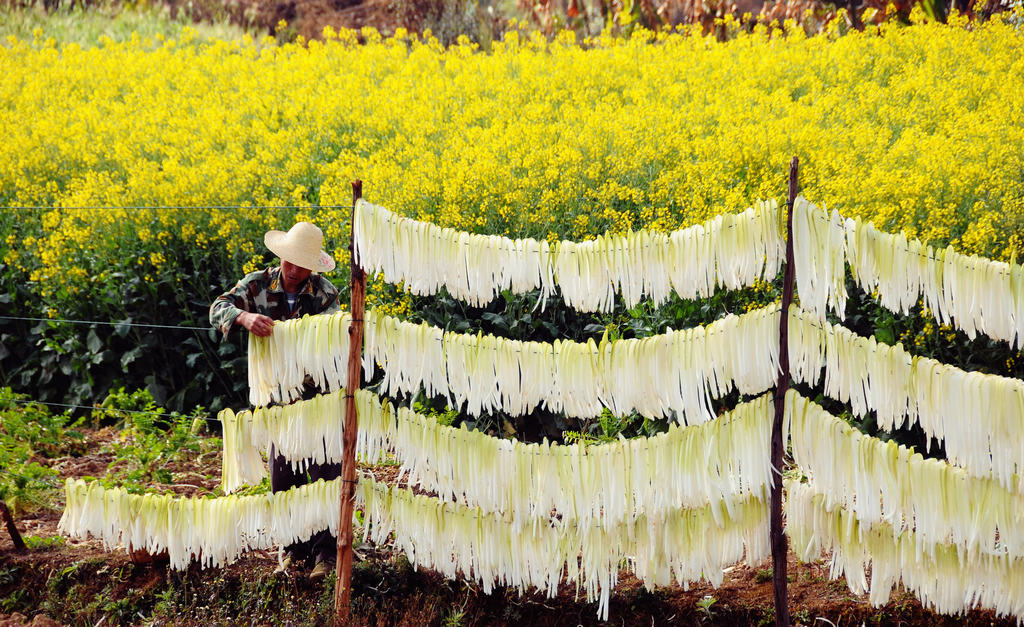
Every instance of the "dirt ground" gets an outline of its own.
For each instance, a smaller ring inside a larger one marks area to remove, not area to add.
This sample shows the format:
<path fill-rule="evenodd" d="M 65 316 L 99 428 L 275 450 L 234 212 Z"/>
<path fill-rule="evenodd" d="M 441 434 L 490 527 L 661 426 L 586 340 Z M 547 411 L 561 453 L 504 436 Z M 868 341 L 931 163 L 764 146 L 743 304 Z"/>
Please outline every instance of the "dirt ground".
<path fill-rule="evenodd" d="M 291 39 L 298 35 L 308 40 L 321 38 L 324 27 L 331 26 L 337 30 L 344 28 L 359 30 L 364 27 L 373 27 L 384 34 L 392 34 L 396 28 L 415 15 L 417 5 L 429 4 L 432 0 L 414 0 L 410 2 L 399 2 L 392 0 L 163 0 L 175 15 L 179 11 L 185 11 L 192 18 L 201 21 L 214 21 L 228 17 L 231 22 L 254 28 L 258 31 Z M 287 24 L 282 30 L 278 25 L 282 20 Z"/>
<path fill-rule="evenodd" d="M 108 551 L 98 542 L 65 540 L 15 553 L 10 536 L 0 530 L 0 625 L 107 624 L 320 624 L 330 617 L 332 583 L 312 583 L 304 570 L 275 578 L 276 552 L 253 551 L 228 568 L 203 570 L 196 566 L 184 573 L 171 572 L 166 563 L 133 563 L 122 547 Z M 528 622 L 533 625 L 774 625 L 770 564 L 740 564 L 726 570 L 722 586 L 697 585 L 644 590 L 642 583 L 624 570 L 612 596 L 608 624 L 597 620 L 596 603 L 586 603 L 572 586 L 563 586 L 554 599 L 538 592 L 499 587 L 488 596 L 476 584 L 447 580 L 427 569 L 414 570 L 405 558 L 385 547 L 359 546 L 353 572 L 353 625 L 507 625 Z M 875 609 L 863 596 L 851 595 L 843 580 L 829 580 L 827 559 L 802 565 L 791 554 L 788 567 L 790 604 L 794 625 L 1014 625 L 1016 621 L 997 618 L 991 611 L 974 611 L 962 617 L 941 616 L 924 609 L 911 594 L 896 589 L 887 605 Z M 104 477 L 112 456 L 99 452 L 115 431 L 89 432 L 85 455 L 45 461 L 65 477 Z M 219 478 L 219 459 L 205 459 L 199 466 L 176 468 L 172 489 L 183 496 L 214 488 Z M 56 537 L 60 511 L 42 510 L 17 520 L 21 535 L 44 539 Z M 395 481 L 397 467 L 385 466 L 372 469 L 379 480 Z"/>
<path fill-rule="evenodd" d="M 385 34 L 392 34 L 400 24 L 401 17 L 396 9 L 397 4 L 391 0 L 252 0 L 260 7 L 258 12 L 260 24 L 270 32 L 277 33 L 277 24 L 283 19 L 291 26 L 295 33 L 307 39 L 320 38 L 325 26 L 330 26 L 337 30 L 343 28 L 359 30 L 364 27 L 373 27 Z"/>

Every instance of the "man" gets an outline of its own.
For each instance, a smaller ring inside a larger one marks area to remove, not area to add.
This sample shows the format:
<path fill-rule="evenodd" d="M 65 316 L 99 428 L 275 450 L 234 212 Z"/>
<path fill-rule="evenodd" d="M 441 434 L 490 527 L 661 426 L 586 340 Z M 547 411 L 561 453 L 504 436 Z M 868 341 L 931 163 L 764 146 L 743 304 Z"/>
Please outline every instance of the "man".
<path fill-rule="evenodd" d="M 323 234 L 319 228 L 309 222 L 298 222 L 286 233 L 274 230 L 267 232 L 265 238 L 266 247 L 281 259 L 280 266 L 248 274 L 232 289 L 216 299 L 210 307 L 210 323 L 227 336 L 236 325 L 260 337 L 271 336 L 275 321 L 339 311 L 338 290 L 324 277 L 314 272 L 329 272 L 336 266 L 333 258 L 322 250 Z M 315 566 L 309 578 L 320 579 L 332 570 L 336 552 L 336 538 L 325 528 L 307 541 L 287 546 L 279 557 L 279 565 L 275 573 L 285 573 L 295 561 L 315 558 Z M 320 479 L 330 480 L 341 476 L 341 463 L 316 464 L 306 459 L 306 471 L 296 472 L 288 461 L 271 447 L 269 463 L 272 492 L 276 493 Z M 308 382 L 304 399 L 313 396 L 317 390 Z"/>

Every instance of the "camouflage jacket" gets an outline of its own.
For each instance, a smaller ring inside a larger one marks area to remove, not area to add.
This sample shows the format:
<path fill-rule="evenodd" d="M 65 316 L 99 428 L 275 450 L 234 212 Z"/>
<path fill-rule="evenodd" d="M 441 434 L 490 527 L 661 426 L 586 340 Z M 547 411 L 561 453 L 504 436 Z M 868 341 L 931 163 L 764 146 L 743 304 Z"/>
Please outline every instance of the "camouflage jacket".
<path fill-rule="evenodd" d="M 337 288 L 321 275 L 313 273 L 299 287 L 294 309 L 289 313 L 287 297 L 280 279 L 280 267 L 272 267 L 265 270 L 248 274 L 230 290 L 217 298 L 211 305 L 209 316 L 211 325 L 221 331 L 226 337 L 234 326 L 235 319 L 243 312 L 258 313 L 276 320 L 298 318 L 306 314 L 334 313 L 340 310 Z"/>

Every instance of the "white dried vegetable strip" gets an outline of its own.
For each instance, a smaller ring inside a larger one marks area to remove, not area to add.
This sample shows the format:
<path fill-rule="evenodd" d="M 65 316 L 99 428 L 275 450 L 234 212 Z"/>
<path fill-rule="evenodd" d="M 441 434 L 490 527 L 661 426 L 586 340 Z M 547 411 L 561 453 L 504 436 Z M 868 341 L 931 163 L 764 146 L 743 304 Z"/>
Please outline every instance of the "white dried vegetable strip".
<path fill-rule="evenodd" d="M 461 573 L 481 583 L 488 594 L 495 584 L 539 588 L 553 597 L 563 576 L 585 588 L 588 600 L 599 600 L 598 614 L 607 617 L 609 595 L 617 580 L 619 565 L 624 559 L 648 588 L 705 579 L 715 586 L 722 581 L 722 569 L 745 558 L 753 564 L 764 559 L 769 551 L 765 502 L 753 499 L 734 505 L 731 516 L 717 524 L 709 508 L 675 511 L 659 520 L 643 520 L 610 529 L 569 524 L 551 517 L 527 531 L 501 517 L 381 484 L 363 475 L 357 488 L 357 504 L 364 510 L 364 536 L 377 543 L 396 542 L 414 565 L 434 568 L 449 578 Z M 65 486 L 67 505 L 59 525 L 60 532 L 76 538 L 97 537 L 109 548 L 122 545 L 153 552 L 168 551 L 171 567 L 182 571 L 194 560 L 206 567 L 224 565 L 238 558 L 241 552 L 304 540 L 325 527 L 337 534 L 340 480 L 317 482 L 275 494 L 211 499 L 129 494 L 121 488 L 105 489 L 98 483 L 69 479 Z"/>
<path fill-rule="evenodd" d="M 841 218 L 834 210 L 830 217 L 799 197 L 794 206 L 793 218 L 796 283 L 801 305 L 821 321 L 827 308 L 844 317 L 846 293 L 843 279 L 845 264 L 849 263 L 854 280 L 865 292 L 877 295 L 882 306 L 894 312 L 907 315 L 920 301 L 939 323 L 961 329 L 973 340 L 979 333 L 1008 342 L 1014 349 L 1024 343 L 1024 267 L 957 252 L 951 247 L 937 249 L 902 234 L 884 233 L 860 219 Z"/>
<path fill-rule="evenodd" d="M 790 311 L 789 344 L 792 376 L 797 381 L 817 386 L 824 372 L 825 395 L 850 405 L 857 416 L 866 416 L 875 411 L 878 426 L 888 432 L 917 422 L 929 437 L 939 439 L 945 447 L 947 458 L 977 477 L 992 477 L 1004 486 L 1024 495 L 1024 380 L 965 371 L 929 358 L 911 356 L 900 344 L 892 346 L 862 337 L 843 327 L 816 320 L 809 314 L 794 306 Z"/>
<path fill-rule="evenodd" d="M 120 545 L 157 553 L 167 549 L 172 569 L 183 570 L 192 562 L 199 562 L 203 567 L 222 566 L 235 560 L 245 551 L 304 541 L 325 527 L 337 534 L 339 510 L 340 480 L 328 482 L 319 481 L 283 492 L 250 496 L 229 496 L 217 498 L 191 498 L 150 494 L 142 495 L 130 494 L 121 488 L 103 488 L 100 483 L 68 479 L 65 485 L 66 505 L 58 530 L 71 537 L 83 539 L 90 536 L 100 539 L 108 549 Z"/>
<path fill-rule="evenodd" d="M 717 515 L 751 496 L 766 499 L 771 476 L 768 445 L 772 412 L 768 395 L 740 405 L 709 423 L 683 428 L 672 425 L 667 433 L 599 445 L 529 444 L 438 424 L 434 419 L 379 400 L 374 393 L 360 389 L 355 394 L 359 419 L 356 458 L 374 464 L 385 451 L 394 453 L 410 483 L 441 497 L 481 507 L 483 511 L 509 514 L 521 525 L 556 512 L 563 518 L 606 527 L 644 515 L 658 517 L 675 508 L 712 504 Z M 299 466 L 307 457 L 319 461 L 340 462 L 344 419 L 344 390 L 305 401 L 236 414 L 225 410 L 224 489 L 229 493 L 244 483 L 258 483 L 266 472 L 258 454 L 274 445 L 278 453 Z M 252 460 L 250 473 L 229 483 L 228 467 L 245 466 L 245 460 Z M 625 467 L 624 473 L 606 473 L 610 467 Z"/>
<path fill-rule="evenodd" d="M 436 294 L 443 286 L 453 297 L 475 306 L 486 305 L 504 290 L 520 293 L 540 289 L 544 298 L 552 293 L 554 283 L 549 242 L 529 239 L 512 239 L 462 232 L 403 217 L 361 199 L 357 202 L 354 217 L 355 261 L 370 274 L 382 273 L 387 280 L 394 283 L 403 283 L 410 292 L 420 295 Z"/>
<path fill-rule="evenodd" d="M 264 338 L 249 334 L 248 373 L 251 403 L 258 407 L 276 403 L 288 403 L 300 398 L 307 380 L 326 392 L 346 386 L 350 315 L 347 311 L 334 314 L 304 316 L 300 319 L 275 322 L 273 335 Z"/>
<path fill-rule="evenodd" d="M 417 393 L 422 389 L 431 395 L 446 397 L 450 405 L 474 415 L 497 410 L 520 416 L 541 407 L 573 417 L 593 417 L 606 406 L 619 416 L 634 411 L 651 418 L 675 417 L 680 423 L 694 424 L 714 419 L 710 401 L 736 390 L 743 394 L 759 394 L 775 384 L 778 365 L 778 307 L 774 305 L 738 316 L 732 315 L 703 327 L 672 331 L 650 338 L 580 343 L 557 340 L 552 344 L 525 342 L 491 336 L 447 333 L 436 327 L 399 321 L 370 311 L 366 313 L 364 367 L 377 363 L 385 370 L 381 391 L 390 396 Z"/>
<path fill-rule="evenodd" d="M 620 415 L 635 411 L 652 418 L 672 417 L 688 425 L 714 419 L 710 401 L 736 389 L 743 394 L 758 394 L 774 385 L 778 366 L 778 307 L 774 305 L 738 316 L 730 315 L 712 324 L 641 339 L 579 343 L 564 341 L 547 344 L 476 335 L 449 333 L 431 325 L 405 322 L 370 311 L 365 313 L 363 367 L 371 378 L 378 363 L 385 373 L 381 390 L 390 395 L 420 392 L 447 398 L 449 403 L 474 415 L 497 410 L 520 416 L 541 407 L 575 417 L 592 417 L 606 407 Z M 297 400 L 308 377 L 327 391 L 345 387 L 349 314 L 334 314 L 276 323 L 274 336 L 249 339 L 250 398 L 255 406 Z M 310 332 L 316 335 L 315 348 L 303 342 Z"/>
<path fill-rule="evenodd" d="M 756 564 L 768 555 L 767 509 L 763 501 L 752 499 L 737 504 L 729 517 L 717 523 L 709 507 L 675 511 L 656 521 L 647 519 L 606 529 L 594 526 L 572 524 L 551 517 L 526 529 L 500 516 L 379 484 L 365 477 L 361 479 L 357 495 L 364 511 L 364 537 L 377 543 L 393 542 L 406 553 L 412 565 L 433 568 L 448 578 L 464 576 L 478 582 L 486 594 L 496 585 L 538 588 L 553 597 L 562 578 L 584 588 L 588 601 L 598 600 L 598 615 L 606 620 L 610 593 L 617 582 L 619 567 L 623 560 L 648 589 L 675 583 L 682 585 L 705 578 L 712 585 L 721 584 L 724 567 L 743 560 Z"/>
<path fill-rule="evenodd" d="M 871 525 L 886 523 L 898 534 L 908 529 L 913 531 L 925 550 L 934 545 L 950 544 L 975 554 L 1006 554 L 1024 558 L 1024 496 L 1007 490 L 995 481 L 971 476 L 962 469 L 939 460 L 927 459 L 907 448 L 866 435 L 790 390 L 786 403 L 793 457 L 797 466 L 809 474 L 829 506 L 839 505 L 853 512 L 861 522 Z"/>
<path fill-rule="evenodd" d="M 269 454 L 271 446 L 298 471 L 303 471 L 308 460 L 318 463 L 341 463 L 345 417 L 345 389 L 340 390 L 283 406 L 274 406 L 236 413 L 227 408 L 218 415 L 224 426 L 222 488 L 228 494 L 245 485 L 256 485 L 268 474 L 260 453 Z M 395 423 L 389 406 L 382 406 L 376 394 L 360 389 L 355 396 L 358 423 L 356 454 L 358 460 L 371 464 L 379 462 L 388 445 Z"/>
<path fill-rule="evenodd" d="M 975 608 L 992 608 L 1000 616 L 1024 617 L 1024 560 L 1004 553 L 975 553 L 951 544 L 932 544 L 910 530 L 897 531 L 887 523 L 867 524 L 848 510 L 830 503 L 826 497 L 815 492 L 817 486 L 786 481 L 786 528 L 793 550 L 802 561 L 818 560 L 823 549 L 831 553 L 830 576 L 835 579 L 844 576 L 851 591 L 856 594 L 869 593 L 870 602 L 877 607 L 886 603 L 894 586 L 899 583 L 914 594 L 925 607 L 944 614 L 960 614 Z"/>
<path fill-rule="evenodd" d="M 740 213 L 721 215 L 705 223 L 667 234 L 649 231 L 602 235 L 593 240 L 581 242 L 563 241 L 551 245 L 543 241 L 472 234 L 402 217 L 360 199 L 356 204 L 354 232 L 355 259 L 369 274 L 381 273 L 392 283 L 401 283 L 414 294 L 429 295 L 445 288 L 453 297 L 479 307 L 488 303 L 506 289 L 518 294 L 539 288 L 542 304 L 558 285 L 566 304 L 580 311 L 611 311 L 617 292 L 629 308 L 646 298 L 661 305 L 673 291 L 684 298 L 707 297 L 719 287 L 738 289 L 777 276 L 785 253 L 776 202 L 760 202 Z"/>
<path fill-rule="evenodd" d="M 217 415 L 222 425 L 223 464 L 222 471 L 222 487 L 227 494 L 242 486 L 259 484 L 266 475 L 265 465 L 260 454 L 260 449 L 254 442 L 254 431 L 249 412 L 236 413 L 230 409 L 224 409 Z"/>
<path fill-rule="evenodd" d="M 962 330 L 972 339 L 979 333 L 1008 342 L 1015 348 L 1024 340 L 1024 270 L 1021 266 L 956 252 L 952 247 L 936 249 L 915 239 L 909 240 L 902 234 L 890 234 L 877 231 L 872 224 L 857 220 L 849 221 L 848 236 L 849 261 L 855 278 L 865 291 L 877 293 L 883 306 L 893 311 L 906 314 L 920 299 L 940 324 L 952 325 Z"/>
<path fill-rule="evenodd" d="M 834 209 L 831 215 L 807 201 L 801 196 L 795 200 L 792 215 L 796 289 L 801 306 L 813 314 L 818 320 L 824 320 L 826 309 L 834 310 L 841 319 L 845 316 L 847 294 L 845 286 L 846 241 L 845 222 Z"/>

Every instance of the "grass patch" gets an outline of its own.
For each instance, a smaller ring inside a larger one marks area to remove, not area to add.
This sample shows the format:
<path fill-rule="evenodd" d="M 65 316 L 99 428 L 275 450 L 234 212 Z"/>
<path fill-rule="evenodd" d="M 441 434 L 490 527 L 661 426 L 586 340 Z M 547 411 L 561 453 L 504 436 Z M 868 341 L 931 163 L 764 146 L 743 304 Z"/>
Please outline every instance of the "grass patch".
<path fill-rule="evenodd" d="M 77 4 L 48 11 L 41 6 L 23 7 L 0 6 L 0 40 L 5 42 L 12 37 L 22 41 L 46 41 L 51 39 L 60 44 L 76 43 L 84 48 L 98 47 L 105 38 L 115 42 L 131 41 L 133 37 L 155 41 L 186 38 L 191 41 L 238 40 L 252 31 L 230 22 L 226 16 L 217 21 L 197 23 L 180 11 L 175 17 L 168 6 L 141 6 L 134 8 L 111 3 L 103 3 L 86 7 Z"/>

